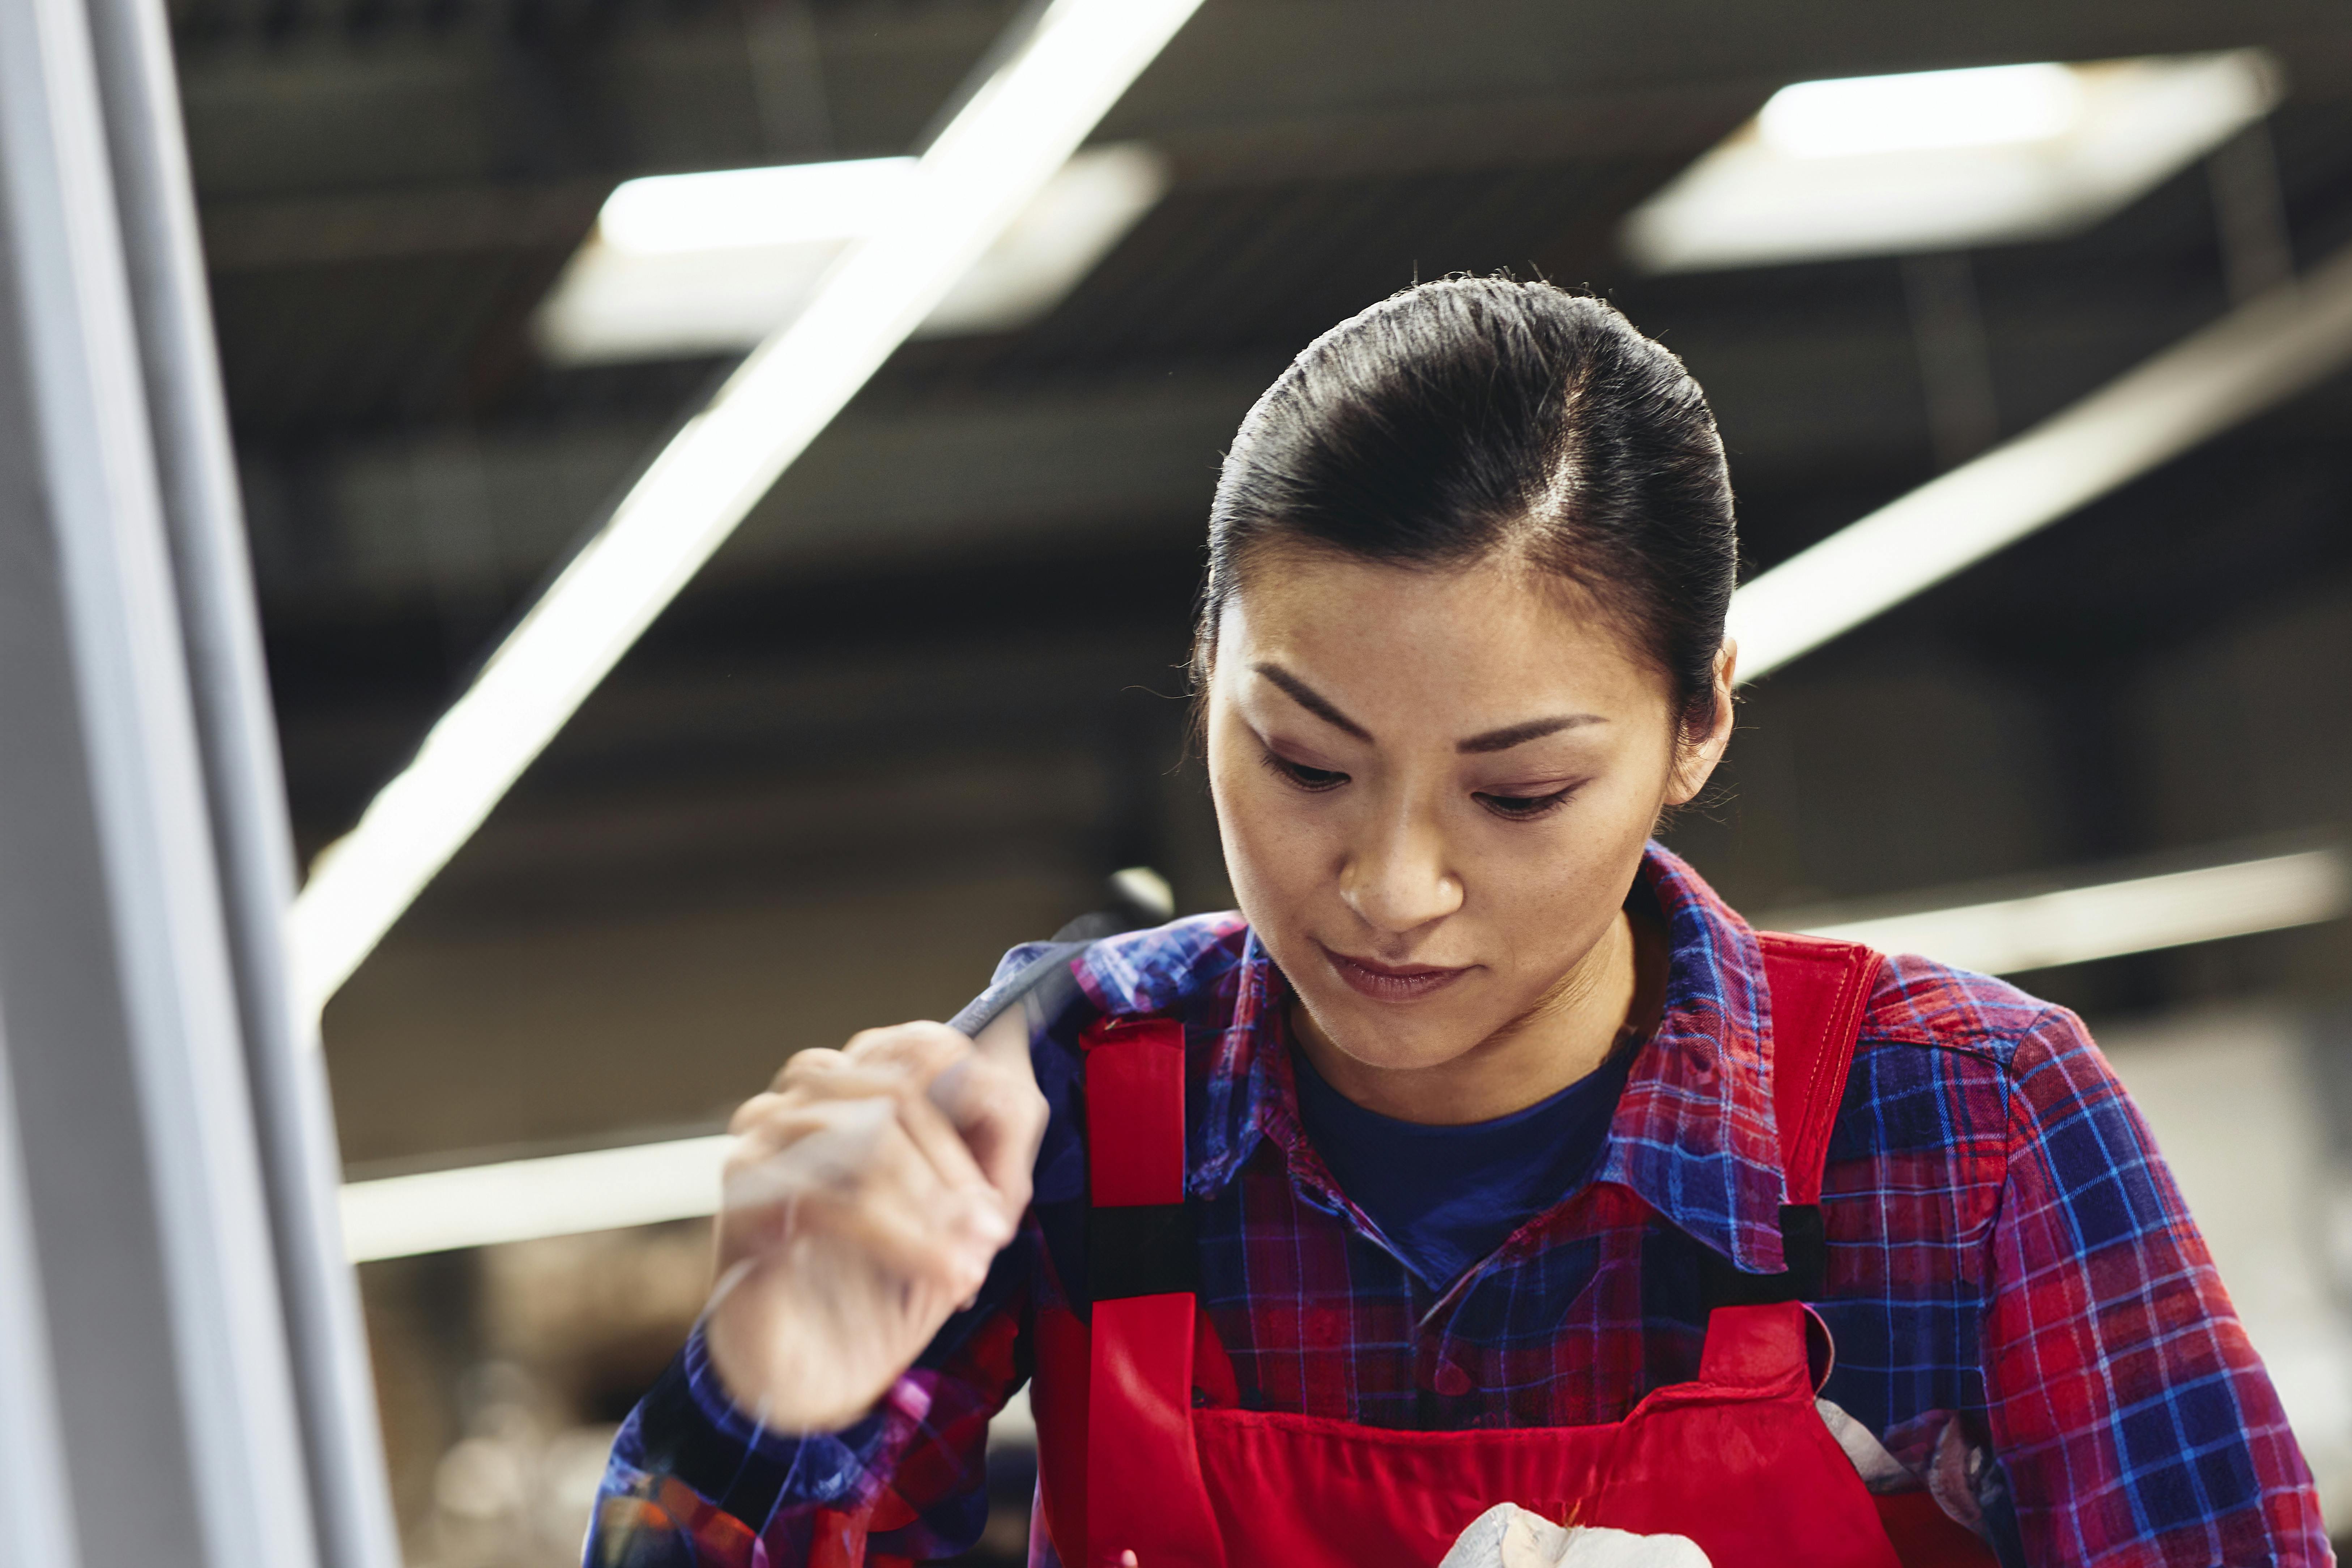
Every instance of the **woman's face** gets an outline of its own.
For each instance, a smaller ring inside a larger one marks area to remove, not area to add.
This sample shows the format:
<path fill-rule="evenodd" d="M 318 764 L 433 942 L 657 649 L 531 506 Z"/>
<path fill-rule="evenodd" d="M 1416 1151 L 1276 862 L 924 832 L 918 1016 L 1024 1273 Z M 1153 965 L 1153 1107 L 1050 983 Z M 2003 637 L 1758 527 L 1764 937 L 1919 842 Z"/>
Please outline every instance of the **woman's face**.
<path fill-rule="evenodd" d="M 1706 782 L 1729 734 L 1729 649 L 1718 662 L 1719 719 L 1714 731 L 1676 747 L 1669 681 L 1557 577 L 1497 562 L 1454 571 L 1393 567 L 1298 550 L 1264 556 L 1218 625 L 1207 711 L 1209 766 L 1227 861 L 1241 908 L 1330 1043 L 1368 1067 L 1408 1070 L 1438 1068 L 1545 1012 L 1617 917 L 1659 809 L 1688 800 Z"/>

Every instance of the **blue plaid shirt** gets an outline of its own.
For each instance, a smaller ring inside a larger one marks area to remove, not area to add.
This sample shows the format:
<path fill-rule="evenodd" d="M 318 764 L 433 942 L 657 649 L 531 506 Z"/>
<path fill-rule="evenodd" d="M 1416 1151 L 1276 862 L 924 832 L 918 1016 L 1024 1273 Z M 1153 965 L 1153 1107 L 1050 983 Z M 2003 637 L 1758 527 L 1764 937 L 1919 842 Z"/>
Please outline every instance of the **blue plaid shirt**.
<path fill-rule="evenodd" d="M 1078 1034 L 1103 1013 L 1172 1014 L 1188 1030 L 1189 1189 L 1200 1200 L 1201 1300 L 1231 1361 L 1230 1385 L 1211 1392 L 1246 1406 L 1412 1429 L 1580 1425 L 1619 1420 L 1651 1389 L 1696 1373 L 1709 1257 L 1757 1273 L 1781 1269 L 1777 1146 L 1766 1062 L 1769 1002 L 1755 934 L 1683 862 L 1653 846 L 1642 874 L 1671 935 L 1664 1017 L 1634 1060 L 1597 1171 L 1461 1279 L 1433 1289 L 1403 1267 L 1330 1175 L 1298 1126 L 1283 981 L 1238 915 L 1202 917 L 1098 943 L 1076 963 L 1081 997 L 1037 1029 L 1032 1053 L 1052 1109 L 1031 1217 L 981 1294 L 865 1419 L 845 1432 L 795 1439 L 761 1431 L 725 1400 L 696 1340 L 620 1433 L 587 1548 L 591 1564 L 803 1564 L 862 1536 L 874 1554 L 929 1559 L 965 1549 L 982 1527 L 985 1422 L 1028 1375 L 1033 1314 L 1080 1279 L 1086 1163 L 1077 1109 Z M 2277 1401 L 2143 1121 L 2075 1016 L 2000 982 L 1907 956 L 1887 963 L 1869 1005 L 1824 1173 L 1827 1289 L 1814 1306 L 1836 1346 L 1824 1395 L 1844 1413 L 1845 1441 L 1875 1488 L 1925 1489 L 2012 1564 L 2331 1563 L 2309 1476 Z M 1000 984 L 1036 950 L 1020 949 L 999 970 Z"/>

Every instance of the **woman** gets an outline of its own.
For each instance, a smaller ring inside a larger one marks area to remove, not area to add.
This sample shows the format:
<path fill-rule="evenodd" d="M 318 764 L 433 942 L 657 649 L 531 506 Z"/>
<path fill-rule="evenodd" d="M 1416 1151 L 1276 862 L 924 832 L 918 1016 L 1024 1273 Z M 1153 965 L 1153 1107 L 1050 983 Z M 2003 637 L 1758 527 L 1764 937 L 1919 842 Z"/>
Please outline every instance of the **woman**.
<path fill-rule="evenodd" d="M 1217 489 L 1194 667 L 1214 799 L 1239 909 L 1069 950 L 1017 949 L 961 1030 L 913 1023 L 799 1056 L 739 1114 L 713 1305 L 683 1356 L 622 1432 L 590 1545 L 591 1563 L 845 1563 L 949 1556 L 979 1533 L 986 1420 L 1033 1376 L 1045 1473 L 1034 1562 L 1429 1563 L 1487 1505 L 1693 1539 L 1717 1562 L 2326 1563 L 2328 1551 L 2302 1457 L 2145 1127 L 2075 1018 L 1999 982 L 1910 958 L 1757 935 L 1649 833 L 1704 786 L 1730 737 L 1736 649 L 1723 637 L 1737 555 L 1723 453 L 1701 392 L 1676 360 L 1602 302 L 1505 279 L 1423 284 L 1340 325 L 1301 353 L 1243 423 Z"/>

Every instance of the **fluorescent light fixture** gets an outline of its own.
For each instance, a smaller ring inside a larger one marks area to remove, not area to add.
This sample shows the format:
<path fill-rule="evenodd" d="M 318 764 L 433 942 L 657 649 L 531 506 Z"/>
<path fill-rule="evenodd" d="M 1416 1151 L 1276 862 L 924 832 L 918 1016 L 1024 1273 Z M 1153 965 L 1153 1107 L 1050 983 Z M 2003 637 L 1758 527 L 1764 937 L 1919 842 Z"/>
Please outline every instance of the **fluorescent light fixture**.
<path fill-rule="evenodd" d="M 1795 158 L 1840 157 L 2050 141 L 2074 128 L 2084 103 L 2077 72 L 2063 65 L 2043 63 L 1808 81 L 1780 89 L 1758 114 L 1761 140 L 1776 153 Z"/>
<path fill-rule="evenodd" d="M 656 177 L 630 181 L 612 193 L 594 232 L 569 264 L 534 320 L 541 350 L 555 363 L 573 364 L 737 352 L 762 342 L 802 311 L 828 269 L 853 243 L 877 230 L 915 185 L 917 159 L 888 158 Z M 1146 147 L 1129 144 L 1087 149 L 1069 159 L 934 307 L 915 333 L 917 337 L 1010 330 L 1044 315 L 1073 289 L 1161 197 L 1169 182 L 1165 160 Z"/>
<path fill-rule="evenodd" d="M 2352 248 L 2347 248 L 2305 276 L 2240 308 L 2023 434 L 1932 480 L 1751 581 L 1734 598 L 1728 633 L 1738 643 L 1740 680 L 1755 679 L 2341 370 L 2352 357 Z"/>
<path fill-rule="evenodd" d="M 1884 952 L 1917 953 L 1963 969 L 2000 975 L 2332 921 L 2352 909 L 2352 865 L 2340 848 L 2326 847 L 1937 909 L 1843 918 L 1831 911 L 1798 912 L 1763 923 L 1870 945 Z"/>
<path fill-rule="evenodd" d="M 363 1180 L 346 1184 L 341 1194 L 346 1250 L 353 1263 L 710 1215 L 717 1212 L 723 1163 L 733 1140 L 721 1134 Z"/>
<path fill-rule="evenodd" d="M 2097 223 L 2269 111 L 2279 99 L 2278 71 L 2260 50 L 2071 65 L 2047 63 L 1814 81 L 1782 88 L 1759 114 L 1629 216 L 1621 238 L 1629 257 L 1651 271 L 1675 272 L 1941 249 L 2063 236 Z"/>
<path fill-rule="evenodd" d="M 293 910 L 289 930 L 296 1005 L 315 1015 L 618 659 L 807 445 L 1016 221 L 1118 98 L 1196 8 L 1200 0 L 1053 0 L 921 156 L 890 215 L 830 268 L 802 311 L 746 359 L 704 410 L 686 424 L 425 738 L 412 763 L 374 798 L 352 831 L 320 856 Z"/>
<path fill-rule="evenodd" d="M 657 176 L 626 181 L 614 191 L 600 212 L 596 234 L 604 246 L 626 255 L 646 256 L 849 241 L 877 231 L 905 195 L 914 177 L 916 158 L 904 156 Z"/>

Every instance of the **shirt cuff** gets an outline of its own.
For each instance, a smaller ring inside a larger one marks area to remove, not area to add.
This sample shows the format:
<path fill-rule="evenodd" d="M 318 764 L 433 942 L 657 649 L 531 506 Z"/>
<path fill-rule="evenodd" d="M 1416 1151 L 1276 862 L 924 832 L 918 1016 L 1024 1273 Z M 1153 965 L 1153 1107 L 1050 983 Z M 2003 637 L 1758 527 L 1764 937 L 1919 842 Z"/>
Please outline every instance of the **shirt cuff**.
<path fill-rule="evenodd" d="M 698 1492 L 739 1518 L 752 1522 L 776 1509 L 856 1500 L 876 1478 L 890 1429 L 888 1396 L 867 1415 L 835 1432 L 802 1434 L 778 1432 L 733 1402 L 711 1361 L 702 1328 L 698 1324 L 684 1348 L 679 1363 L 686 1399 L 678 1415 L 700 1430 L 680 1447 L 701 1460 L 691 1468 L 705 1473 L 679 1475 Z"/>

